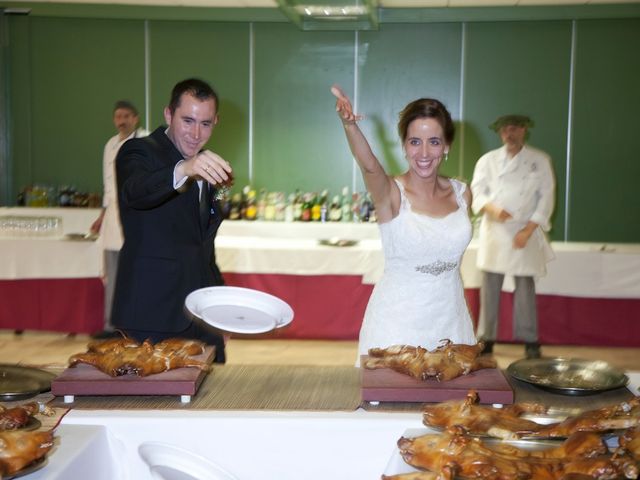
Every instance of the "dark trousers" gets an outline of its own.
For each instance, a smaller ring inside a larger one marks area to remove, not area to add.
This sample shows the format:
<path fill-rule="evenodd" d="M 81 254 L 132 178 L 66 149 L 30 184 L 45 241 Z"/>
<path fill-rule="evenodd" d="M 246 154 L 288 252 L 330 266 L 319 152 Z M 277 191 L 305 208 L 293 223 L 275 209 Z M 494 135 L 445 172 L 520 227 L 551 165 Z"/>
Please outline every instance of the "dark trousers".
<path fill-rule="evenodd" d="M 536 343 L 538 339 L 538 326 L 535 287 L 534 277 L 529 276 L 514 276 L 515 286 L 513 312 L 513 332 L 516 339 L 529 343 Z M 480 313 L 477 336 L 480 340 L 495 341 L 497 336 L 497 328 L 501 291 L 504 278 L 504 274 L 483 271 L 483 275 L 480 298 Z"/>

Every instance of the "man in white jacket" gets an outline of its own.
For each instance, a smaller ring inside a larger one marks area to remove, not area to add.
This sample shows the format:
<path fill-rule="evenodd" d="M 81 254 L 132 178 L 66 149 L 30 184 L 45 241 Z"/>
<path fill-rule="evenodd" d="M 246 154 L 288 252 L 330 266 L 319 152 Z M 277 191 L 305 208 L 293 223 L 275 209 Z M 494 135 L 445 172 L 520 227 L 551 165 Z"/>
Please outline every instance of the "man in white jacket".
<path fill-rule="evenodd" d="M 119 133 L 109 139 L 104 147 L 103 160 L 103 210 L 91 227 L 91 233 L 99 233 L 104 253 L 104 273 L 103 278 L 105 286 L 105 319 L 104 330 L 93 335 L 94 338 L 107 338 L 114 335 L 110 320 L 118 261 L 118 255 L 123 243 L 122 229 L 119 217 L 115 173 L 115 158 L 121 146 L 129 139 L 148 135 L 147 131 L 138 127 L 139 117 L 137 109 L 130 101 L 120 100 L 115 103 L 113 113 L 113 123 Z"/>
<path fill-rule="evenodd" d="M 526 358 L 540 358 L 535 288 L 535 278 L 546 275 L 546 263 L 554 257 L 545 234 L 550 228 L 550 218 L 553 211 L 555 199 L 555 180 L 550 159 L 547 154 L 525 144 L 529 127 L 533 126 L 532 121 L 524 115 L 506 115 L 497 119 L 490 127 L 500 135 L 503 146 L 484 155 L 477 161 L 471 185 L 473 196 L 472 208 L 475 214 L 482 214 L 477 261 L 477 266 L 483 273 L 480 302 L 480 314 L 477 337 L 485 342 L 485 353 L 491 353 L 496 339 L 501 290 L 505 274 L 513 276 L 515 284 L 513 315 L 513 332 L 515 338 L 524 342 Z"/>

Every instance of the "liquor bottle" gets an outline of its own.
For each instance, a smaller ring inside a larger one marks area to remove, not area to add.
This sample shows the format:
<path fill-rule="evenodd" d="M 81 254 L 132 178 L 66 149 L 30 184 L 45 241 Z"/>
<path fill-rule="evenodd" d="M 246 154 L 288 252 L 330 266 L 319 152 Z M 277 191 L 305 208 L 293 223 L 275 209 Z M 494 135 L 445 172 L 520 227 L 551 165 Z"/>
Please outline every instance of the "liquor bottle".
<path fill-rule="evenodd" d="M 296 195 L 293 193 L 291 193 L 288 198 L 287 204 L 286 204 L 284 212 L 284 221 L 286 222 L 290 222 L 294 221 L 294 205 L 296 201 Z"/>
<path fill-rule="evenodd" d="M 355 191 L 352 195 L 351 203 L 352 217 L 352 221 L 355 222 L 359 222 L 361 221 L 360 216 L 360 206 L 361 198 L 359 193 Z"/>
<path fill-rule="evenodd" d="M 351 221 L 352 217 L 351 203 L 349 193 L 349 189 L 345 186 L 342 191 L 341 214 L 341 221 L 346 222 Z"/>
<path fill-rule="evenodd" d="M 241 219 L 242 198 L 242 194 L 239 192 L 235 192 L 232 197 L 229 212 L 229 220 L 237 220 Z"/>
<path fill-rule="evenodd" d="M 284 192 L 273 192 L 273 201 L 274 215 L 273 220 L 278 221 L 284 221 L 285 217 L 286 200 Z"/>
<path fill-rule="evenodd" d="M 219 191 L 220 195 L 218 199 L 220 206 L 221 210 L 221 214 L 224 219 L 229 219 L 230 217 L 232 205 L 232 198 L 230 193 L 227 189 L 223 191 Z"/>
<path fill-rule="evenodd" d="M 255 190 L 249 190 L 247 197 L 247 201 L 245 213 L 245 219 L 252 221 L 257 218 L 257 205 L 256 194 Z"/>
<path fill-rule="evenodd" d="M 342 216 L 342 211 L 340 203 L 340 199 L 339 195 L 335 195 L 333 198 L 329 208 L 329 212 L 328 216 L 330 221 L 340 221 Z"/>
<path fill-rule="evenodd" d="M 363 222 L 370 222 L 370 215 L 372 208 L 372 204 L 370 196 L 368 192 L 364 194 L 360 205 L 360 220 Z"/>
<path fill-rule="evenodd" d="M 293 221 L 301 221 L 302 219 L 303 199 L 300 190 L 297 188 L 294 194 L 293 207 Z"/>
<path fill-rule="evenodd" d="M 301 215 L 301 221 L 311 221 L 312 200 L 310 192 L 303 195 L 303 199 Z"/>
<path fill-rule="evenodd" d="M 266 196 L 266 201 L 264 213 L 264 219 L 268 221 L 274 221 L 276 218 L 276 210 L 277 192 L 269 192 Z"/>
<path fill-rule="evenodd" d="M 247 186 L 243 187 L 242 192 L 240 204 L 240 219 L 245 219 L 246 217 L 248 195 L 250 191 L 250 186 L 246 185 Z"/>
<path fill-rule="evenodd" d="M 262 189 L 260 189 L 256 204 L 256 220 L 266 220 L 266 215 L 267 195 L 266 191 L 263 187 Z"/>
<path fill-rule="evenodd" d="M 326 221 L 327 202 L 328 192 L 327 190 L 323 190 L 321 194 L 315 196 L 315 200 L 312 209 L 312 221 Z M 324 209 L 324 215 L 322 214 Z"/>

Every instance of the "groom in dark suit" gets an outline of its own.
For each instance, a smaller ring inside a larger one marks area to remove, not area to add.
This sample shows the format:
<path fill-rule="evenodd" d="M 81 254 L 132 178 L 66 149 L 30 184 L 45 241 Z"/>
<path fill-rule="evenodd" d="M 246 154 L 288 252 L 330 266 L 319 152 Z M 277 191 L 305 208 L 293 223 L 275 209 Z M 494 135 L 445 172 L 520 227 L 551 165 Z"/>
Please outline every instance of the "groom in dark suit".
<path fill-rule="evenodd" d="M 184 301 L 189 293 L 199 288 L 224 284 L 215 262 L 214 239 L 222 219 L 220 206 L 215 199 L 215 188 L 230 181 L 232 170 L 228 162 L 209 150 L 202 150 L 217 123 L 218 97 L 209 84 L 197 79 L 189 79 L 178 83 L 173 89 L 170 102 L 163 112 L 168 127 L 160 126 L 148 137 L 129 140 L 120 148 L 116 161 L 118 199 L 125 243 L 120 253 L 113 310 L 113 326 L 140 341 L 148 338 L 155 342 L 170 337 L 195 338 L 216 346 L 216 362 L 225 362 L 224 342 L 220 334 L 206 324 L 185 314 Z"/>

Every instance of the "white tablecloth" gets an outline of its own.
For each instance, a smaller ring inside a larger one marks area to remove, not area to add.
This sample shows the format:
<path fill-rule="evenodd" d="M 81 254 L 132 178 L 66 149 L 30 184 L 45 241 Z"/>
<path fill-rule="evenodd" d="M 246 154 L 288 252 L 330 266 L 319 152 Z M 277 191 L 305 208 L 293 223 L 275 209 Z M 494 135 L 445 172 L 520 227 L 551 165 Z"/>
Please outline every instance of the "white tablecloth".
<path fill-rule="evenodd" d="M 60 278 L 93 278 L 102 276 L 102 247 L 100 241 L 76 241 L 66 239 L 65 235 L 71 233 L 88 233 L 91 225 L 99 216 L 100 209 L 72 208 L 13 208 L 1 207 L 0 216 L 52 216 L 62 218 L 62 231 L 58 237 L 0 237 L 0 280 Z"/>
<path fill-rule="evenodd" d="M 348 479 L 379 479 L 396 448 L 396 442 L 407 428 L 417 428 L 422 425 L 420 413 L 373 413 L 360 410 L 353 412 L 213 411 L 115 411 L 74 409 L 63 418 L 62 425 L 68 427 L 80 425 L 105 425 L 112 440 L 110 455 L 117 460 L 121 470 L 119 480 L 152 480 L 148 465 L 143 461 L 138 452 L 140 446 L 149 442 L 158 442 L 183 449 L 194 455 L 201 457 L 230 473 L 238 480 L 261 479 L 294 479 L 317 480 L 329 478 Z M 197 469 L 200 462 L 189 456 L 179 463 L 174 459 L 167 462 L 185 474 Z M 202 478 L 208 480 L 229 480 L 212 474 Z M 73 477 L 54 477 L 50 480 L 66 480 Z"/>
<path fill-rule="evenodd" d="M 305 275 L 341 274 L 362 275 L 364 283 L 374 284 L 382 275 L 384 264 L 377 224 L 313 224 L 300 223 L 286 224 L 263 222 L 234 222 L 228 221 L 223 223 L 216 241 L 216 258 L 222 272 Z M 538 280 L 537 292 L 541 294 L 599 298 L 640 298 L 640 244 L 607 244 L 564 242 L 553 242 L 552 247 L 557 258 L 548 264 L 548 275 Z M 481 273 L 476 267 L 477 241 L 473 240 L 463 258 L 461 271 L 465 288 L 479 288 L 481 283 Z M 357 239 L 359 244 L 351 247 L 335 247 L 319 245 L 317 240 L 330 238 Z M 507 277 L 504 288 L 507 292 L 513 290 L 513 280 Z"/>
<path fill-rule="evenodd" d="M 362 275 L 364 283 L 373 284 L 381 277 L 384 266 L 377 224 L 344 223 L 300 223 L 224 221 L 216 241 L 216 258 L 222 272 L 269 274 L 314 275 Z M 556 258 L 548 264 L 548 275 L 538 280 L 537 292 L 541 294 L 596 298 L 640 298 L 640 244 L 609 244 L 552 242 Z M 49 278 L 90 278 L 102 276 L 102 251 L 100 242 L 72 241 L 60 238 L 0 238 L 0 279 Z M 63 218 L 63 233 L 86 232 L 99 213 L 99 209 L 60 209 L 0 208 L 0 215 L 57 215 Z M 475 266 L 477 246 L 473 240 L 463 258 L 461 270 L 465 288 L 479 288 L 482 276 Z M 318 240 L 333 238 L 359 240 L 353 247 L 335 247 L 319 245 Z M 513 287 L 511 279 L 506 279 L 505 290 L 510 291 Z"/>

